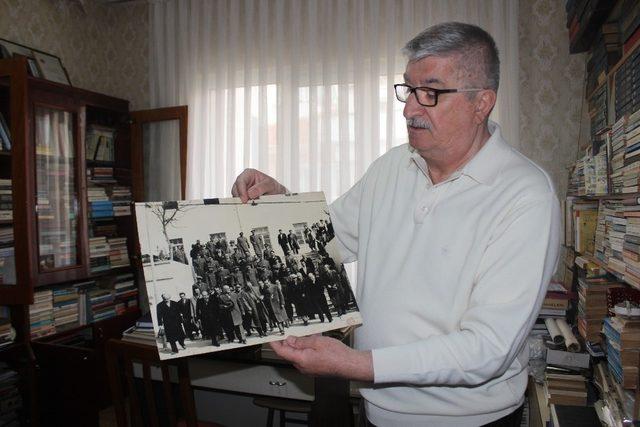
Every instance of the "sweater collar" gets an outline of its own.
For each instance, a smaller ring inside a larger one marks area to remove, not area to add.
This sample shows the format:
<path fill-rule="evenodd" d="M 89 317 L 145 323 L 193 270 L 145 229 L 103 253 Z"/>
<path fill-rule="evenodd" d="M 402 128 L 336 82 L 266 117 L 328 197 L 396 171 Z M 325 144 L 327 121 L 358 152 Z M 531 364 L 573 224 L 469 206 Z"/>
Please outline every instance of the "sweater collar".
<path fill-rule="evenodd" d="M 488 125 L 488 129 L 491 136 L 480 150 L 464 165 L 450 176 L 446 181 L 455 179 L 462 175 L 468 176 L 479 183 L 491 186 L 500 172 L 503 160 L 511 148 L 502 137 L 500 126 L 489 119 Z M 409 145 L 410 157 L 410 164 L 415 164 L 430 181 L 427 162 Z"/>

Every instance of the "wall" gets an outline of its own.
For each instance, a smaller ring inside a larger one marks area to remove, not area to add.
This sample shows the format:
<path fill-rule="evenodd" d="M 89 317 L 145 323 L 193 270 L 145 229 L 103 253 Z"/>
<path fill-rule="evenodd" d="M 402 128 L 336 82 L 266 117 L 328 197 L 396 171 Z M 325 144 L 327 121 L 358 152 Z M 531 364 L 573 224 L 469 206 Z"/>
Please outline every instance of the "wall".
<path fill-rule="evenodd" d="M 86 0 L 84 13 L 77 2 L 69 0 L 0 0 L 0 37 L 19 42 L 60 56 L 69 73 L 72 83 L 76 86 L 131 100 L 133 109 L 149 107 L 148 67 L 149 63 L 148 44 L 149 21 L 147 4 L 141 3 L 109 6 L 98 4 L 93 0 Z M 585 55 L 568 55 L 568 34 L 565 24 L 564 2 L 553 0 L 519 0 L 520 94 L 520 146 L 523 152 L 550 173 L 561 196 L 566 190 L 567 174 L 566 167 L 576 160 L 581 111 L 583 116 L 581 137 L 584 141 L 588 133 L 588 120 L 582 100 Z"/>
<path fill-rule="evenodd" d="M 566 17 L 564 2 L 556 0 L 519 0 L 520 105 L 520 123 L 521 151 L 550 173 L 561 199 L 566 192 L 568 174 L 567 167 L 577 160 L 579 135 L 582 143 L 587 140 L 589 132 L 587 106 L 583 104 L 583 86 L 585 67 L 585 54 L 570 55 L 568 31 L 565 25 Z"/>
<path fill-rule="evenodd" d="M 148 108 L 149 101 L 148 78 L 148 4 L 102 5 L 93 0 L 85 0 L 83 9 L 78 1 L 68 0 L 0 0 L 0 37 L 60 56 L 73 85 L 82 88 L 130 100 L 132 109 Z"/>

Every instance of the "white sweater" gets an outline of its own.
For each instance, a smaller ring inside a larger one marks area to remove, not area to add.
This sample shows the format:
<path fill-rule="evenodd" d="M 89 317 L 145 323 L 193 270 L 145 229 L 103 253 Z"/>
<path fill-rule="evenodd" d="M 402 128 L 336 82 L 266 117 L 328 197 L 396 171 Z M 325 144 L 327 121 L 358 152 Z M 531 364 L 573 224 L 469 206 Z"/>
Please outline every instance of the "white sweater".
<path fill-rule="evenodd" d="M 553 186 L 545 172 L 506 143 L 501 136 L 499 125 L 489 122 L 491 137 L 484 146 L 464 167 L 445 182 L 433 186 L 429 178 L 425 161 L 406 145 L 396 147 L 375 161 L 360 181 L 331 205 L 331 215 L 339 246 L 347 261 L 358 261 L 357 299 L 365 324 L 356 331 L 356 348 L 372 349 L 375 384 L 362 390 L 369 420 L 379 426 L 473 426 L 490 422 L 509 414 L 521 404 L 526 386 L 528 353 L 524 342 L 536 318 L 558 258 L 560 227 L 560 210 Z"/>

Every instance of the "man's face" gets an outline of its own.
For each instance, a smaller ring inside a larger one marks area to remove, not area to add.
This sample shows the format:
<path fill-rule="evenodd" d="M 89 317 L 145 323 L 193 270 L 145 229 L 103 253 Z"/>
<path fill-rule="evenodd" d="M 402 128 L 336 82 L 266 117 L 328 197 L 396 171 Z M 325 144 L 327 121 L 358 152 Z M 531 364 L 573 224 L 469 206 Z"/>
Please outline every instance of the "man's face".
<path fill-rule="evenodd" d="M 184 300 L 186 297 L 187 296 L 183 293 L 180 293 L 179 295 L 180 299 Z"/>
<path fill-rule="evenodd" d="M 170 300 L 170 296 L 166 294 L 162 294 L 162 298 L 164 302 L 165 300 L 165 302 Z"/>
<path fill-rule="evenodd" d="M 416 101 L 415 93 L 410 95 L 404 107 L 403 114 L 406 119 L 415 119 L 424 124 L 427 128 L 407 126 L 409 143 L 423 158 L 442 160 L 462 152 L 471 145 L 478 125 L 474 120 L 476 116 L 475 105 L 473 101 L 468 100 L 464 93 L 457 93 L 439 94 L 437 101 L 437 106 L 427 107 L 421 105 Z M 467 83 L 459 79 L 459 68 L 455 57 L 441 57 L 429 56 L 416 61 L 412 61 L 407 64 L 405 75 L 405 83 L 414 87 L 426 86 L 438 89 L 461 88 L 468 87 Z"/>

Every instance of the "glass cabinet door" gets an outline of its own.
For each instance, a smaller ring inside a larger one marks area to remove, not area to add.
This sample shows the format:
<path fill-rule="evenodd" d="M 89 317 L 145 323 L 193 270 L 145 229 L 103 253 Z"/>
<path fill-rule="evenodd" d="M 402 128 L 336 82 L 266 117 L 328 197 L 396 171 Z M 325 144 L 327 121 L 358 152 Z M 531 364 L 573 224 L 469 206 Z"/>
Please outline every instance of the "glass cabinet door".
<path fill-rule="evenodd" d="M 40 106 L 35 106 L 35 135 L 36 187 L 36 212 L 39 273 L 44 273 L 80 265 L 78 233 L 78 194 L 76 170 L 76 148 L 74 118 L 73 112 Z"/>
<path fill-rule="evenodd" d="M 14 285 L 17 283 L 16 274 L 13 219 L 14 221 L 13 208 L 12 163 L 12 144 L 9 95 L 10 91 L 10 81 L 9 77 L 0 78 L 0 286 L 5 285 Z"/>

